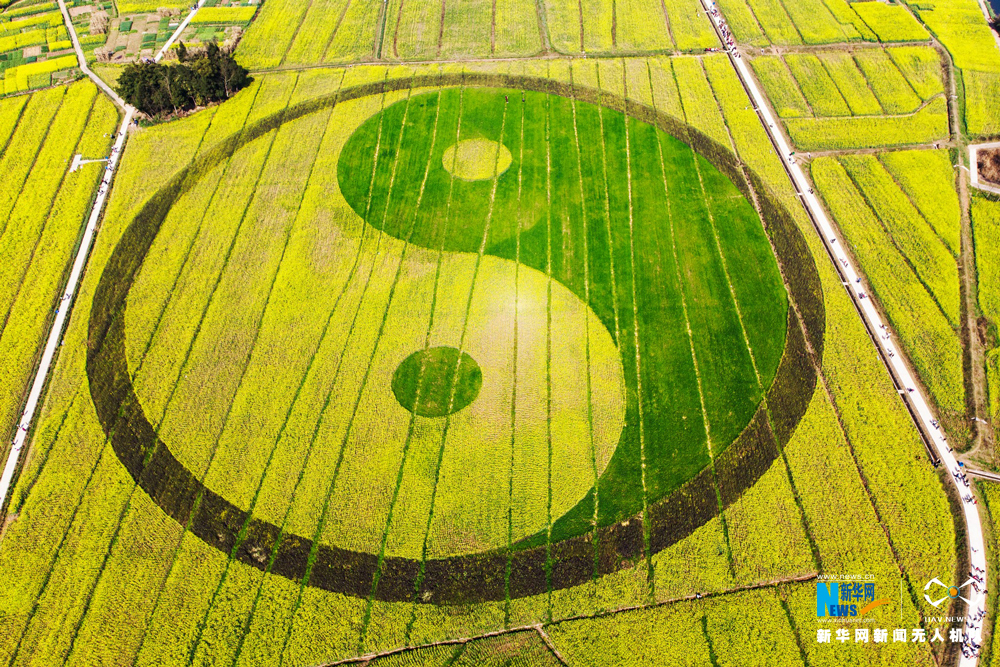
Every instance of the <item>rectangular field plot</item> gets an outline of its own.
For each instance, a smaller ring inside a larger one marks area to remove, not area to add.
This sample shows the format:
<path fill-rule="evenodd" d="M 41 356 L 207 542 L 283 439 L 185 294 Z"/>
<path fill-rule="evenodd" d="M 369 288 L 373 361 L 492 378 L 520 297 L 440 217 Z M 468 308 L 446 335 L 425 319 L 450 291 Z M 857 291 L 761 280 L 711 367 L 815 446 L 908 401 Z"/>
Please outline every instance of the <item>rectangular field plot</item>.
<path fill-rule="evenodd" d="M 845 0 L 720 0 L 718 5 L 739 42 L 761 47 L 771 44 L 785 46 L 831 44 L 864 41 L 885 43 L 926 41 L 929 37 L 927 30 L 915 19 L 905 7 L 877 2 L 849 2 Z"/>
<path fill-rule="evenodd" d="M 958 413 L 964 408 L 960 342 L 958 338 L 958 277 L 955 259 L 945 241 L 914 204 L 903 188 L 875 157 L 868 156 L 843 157 L 839 162 L 829 158 L 820 158 L 812 163 L 813 178 L 869 278 L 893 325 L 941 408 Z M 911 179 L 938 178 L 953 171 L 949 163 L 939 162 L 937 175 L 923 166 L 910 170 Z"/>
<path fill-rule="evenodd" d="M 856 48 L 848 52 L 825 52 L 814 55 L 791 54 L 784 56 L 761 56 L 752 61 L 754 69 L 781 118 L 865 116 L 885 118 L 887 129 L 893 125 L 889 117 L 915 114 L 919 118 L 929 105 L 939 108 L 938 99 L 943 96 L 942 69 L 938 53 L 929 47 L 896 47 L 887 49 L 873 48 Z M 838 132 L 836 123 L 816 124 L 829 131 L 828 145 L 835 148 Z M 796 138 L 793 128 L 808 127 L 812 123 L 798 122 L 788 127 Z"/>
<path fill-rule="evenodd" d="M 826 52 L 815 55 L 791 54 L 784 56 L 761 56 L 752 61 L 755 72 L 785 125 L 795 145 L 802 150 L 844 149 L 929 143 L 947 137 L 947 106 L 943 93 L 941 64 L 936 52 L 928 47 L 894 47 L 890 48 L 855 48 L 852 53 Z"/>
<path fill-rule="evenodd" d="M 0 601 L 0 659 L 15 664 L 325 664 L 379 653 L 372 665 L 589 664 L 829 664 L 811 641 L 816 574 L 859 567 L 910 586 L 955 569 L 954 530 L 938 478 L 919 457 L 920 443 L 803 212 L 726 55 L 379 65 L 264 73 L 228 103 L 133 134 L 72 318 L 0 545 L 0 567 L 12 580 Z M 890 279 L 911 270 L 903 300 L 928 309 L 904 314 L 952 337 L 958 216 L 947 153 L 919 151 L 813 164 L 832 173 L 819 187 L 865 263 L 865 248 L 893 244 Z M 542 47 L 536 6 L 497 2 L 496 10 L 524 16 L 524 32 L 494 33 L 479 4 L 390 4 L 296 4 L 284 52 L 258 51 L 275 65 L 319 61 L 358 46 L 401 61 L 451 52 L 455 59 Z M 43 189 L 34 173 L 57 173 L 72 147 L 18 138 L 53 126 L 85 147 L 101 107 L 91 87 L 80 85 L 0 104 L 0 136 L 19 148 L 40 145 L 34 171 L 3 154 L 0 167 L 34 187 L 12 186 L 0 200 L 23 229 L 39 214 L 18 198 Z M 574 22 L 614 49 L 680 49 L 679 34 L 706 19 L 681 2 L 665 2 L 666 14 L 593 3 L 593 15 Z M 803 285 L 824 296 L 826 327 L 822 357 L 809 358 L 792 308 Z M 872 645 L 863 657 L 887 665 L 931 664 L 930 648 L 894 652 Z M 802 246 L 779 264 L 770 241 L 778 224 L 803 226 Z M 775 59 L 799 121 L 867 120 L 815 118 L 784 63 Z M 823 373 L 809 396 L 783 392 L 792 374 Z M 467 36 L 441 25 L 474 6 Z M 749 171 L 777 194 L 746 196 Z M 339 25 L 316 38 L 308 22 L 323 16 Z M 434 85 L 411 89 L 413 75 L 444 74 Z M 919 622 L 908 598 L 889 615 Z M 786 421 L 785 404 L 801 406 L 802 420 Z M 948 341 L 926 354 L 951 355 Z M 552 36 L 555 5 L 544 5 Z M 70 99 L 91 110 L 70 115 Z"/>
<path fill-rule="evenodd" d="M 666 0 L 662 2 L 628 3 L 611 0 L 545 0 L 544 5 L 550 40 L 554 50 L 561 53 L 621 53 L 687 51 L 699 51 L 718 45 L 718 39 L 700 3 L 695 0 Z"/>

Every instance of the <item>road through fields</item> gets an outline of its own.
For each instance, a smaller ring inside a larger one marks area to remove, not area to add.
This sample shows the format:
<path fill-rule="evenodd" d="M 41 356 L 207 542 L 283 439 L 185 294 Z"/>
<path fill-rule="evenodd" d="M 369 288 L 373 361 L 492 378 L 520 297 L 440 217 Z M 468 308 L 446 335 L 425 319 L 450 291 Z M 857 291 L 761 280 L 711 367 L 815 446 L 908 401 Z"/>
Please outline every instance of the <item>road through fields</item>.
<path fill-rule="evenodd" d="M 76 289 L 87 261 L 97 227 L 128 132 L 136 111 L 89 68 L 71 20 L 65 0 L 57 0 L 78 59 L 80 69 L 125 112 L 96 198 L 67 283 L 59 304 L 44 350 L 13 440 L 13 445 L 0 478 L 0 513 L 3 510 L 12 481 L 50 370 L 67 318 L 71 312 Z M 199 0 L 155 57 L 156 62 L 161 60 L 171 45 L 176 41 L 206 0 Z"/>
<path fill-rule="evenodd" d="M 843 241 L 827 215 L 800 165 L 795 162 L 793 150 L 780 127 L 747 64 L 734 41 L 729 41 L 730 60 L 750 97 L 800 197 L 808 210 L 837 269 L 901 395 L 925 441 L 930 443 L 929 449 L 952 474 L 949 478 L 959 496 L 964 498 L 970 491 L 955 473 L 960 468 L 919 384 L 915 382 L 904 352 L 894 341 L 867 291 L 866 283 L 860 271 L 843 249 Z M 986 609 L 987 565 L 983 532 L 977 504 L 963 501 L 962 518 L 965 524 L 972 566 L 982 573 L 982 592 L 969 588 L 970 596 L 967 617 Z M 710 0 L 700 0 L 724 42 L 733 39 L 721 13 Z M 978 652 L 972 652 L 959 661 L 960 667 L 975 667 L 978 663 Z M 970 631 L 965 627 L 966 636 L 972 638 L 978 646 L 982 641 L 982 625 Z"/>

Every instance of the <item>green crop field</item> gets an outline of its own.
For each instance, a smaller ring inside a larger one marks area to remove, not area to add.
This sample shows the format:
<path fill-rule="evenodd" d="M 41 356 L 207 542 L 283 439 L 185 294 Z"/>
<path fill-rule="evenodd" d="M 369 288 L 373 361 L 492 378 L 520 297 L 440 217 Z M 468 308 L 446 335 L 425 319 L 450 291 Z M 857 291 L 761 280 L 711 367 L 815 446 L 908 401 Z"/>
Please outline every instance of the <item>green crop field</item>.
<path fill-rule="evenodd" d="M 716 0 L 308 0 L 209 0 L 192 16 L 202 43 L 222 20 L 226 45 L 251 78 L 226 101 L 132 123 L 116 170 L 92 163 L 69 173 L 72 157 L 105 158 L 121 117 L 107 94 L 88 82 L 66 40 L 76 30 L 95 69 L 125 83 L 142 71 L 142 89 L 119 94 L 174 99 L 191 62 L 128 66 L 155 36 L 141 27 L 101 53 L 103 11 L 117 24 L 141 9 L 160 39 L 191 11 L 180 1 L 68 2 L 68 24 L 56 3 L 19 0 L 0 15 L 0 277 L 0 425 L 15 473 L 8 492 L 0 481 L 0 665 L 256 666 L 661 665 L 951 667 L 961 654 L 947 632 L 966 611 L 958 599 L 933 602 L 928 586 L 966 581 L 978 528 L 961 510 L 980 512 L 989 565 L 996 568 L 995 492 L 978 481 L 966 490 L 950 477 L 951 458 L 998 472 L 990 431 L 972 417 L 1000 423 L 1000 202 L 968 185 L 966 148 L 981 136 L 1000 136 L 1000 52 L 976 0 Z M 70 301 L 59 299 L 102 173 L 114 176 L 78 288 Z M 54 313 L 71 309 L 29 429 L 15 431 Z M 824 584 L 838 581 L 848 623 L 825 613 Z M 983 638 L 984 666 L 994 656 L 992 592 Z M 939 423 L 919 424 L 923 399 Z"/>
<path fill-rule="evenodd" d="M 59 291 L 66 267 L 83 227 L 83 218 L 103 169 L 102 164 L 91 164 L 72 174 L 66 173 L 74 154 L 80 153 L 89 158 L 105 157 L 111 142 L 106 135 L 116 127 L 117 115 L 109 101 L 97 97 L 97 88 L 87 82 L 0 101 L 0 173 L 4 174 L 0 188 L 0 310 L 0 367 L 2 371 L 0 402 L 0 428 L 5 434 L 14 430 L 46 328 L 54 309 L 60 306 Z"/>
<path fill-rule="evenodd" d="M 25 464 L 12 495 L 0 560 L 12 583 L 0 601 L 0 656 L 11 664 L 317 664 L 394 651 L 373 664 L 660 664 L 821 663 L 849 655 L 880 664 L 931 665 L 938 655 L 931 645 L 820 646 L 813 642 L 816 574 L 865 570 L 898 602 L 872 616 L 882 623 L 921 627 L 933 609 L 917 593 L 928 578 L 958 568 L 947 498 L 915 431 L 801 208 L 732 67 L 724 56 L 346 68 L 263 75 L 228 103 L 138 133 L 130 139 Z M 933 170 L 893 155 L 849 165 L 865 193 L 920 210 L 922 228 L 894 229 L 910 254 L 932 233 L 939 249 L 918 257 L 927 263 L 951 257 L 957 232 L 938 162 Z M 948 279 L 933 275 L 943 310 L 956 308 Z M 904 225 L 903 213 L 886 212 L 886 225 Z"/>

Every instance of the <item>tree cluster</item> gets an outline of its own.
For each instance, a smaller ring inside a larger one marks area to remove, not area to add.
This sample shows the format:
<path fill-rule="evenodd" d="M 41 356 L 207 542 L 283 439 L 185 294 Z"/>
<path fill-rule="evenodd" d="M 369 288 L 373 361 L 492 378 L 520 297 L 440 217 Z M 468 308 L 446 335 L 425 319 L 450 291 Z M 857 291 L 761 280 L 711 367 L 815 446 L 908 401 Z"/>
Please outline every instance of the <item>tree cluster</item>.
<path fill-rule="evenodd" d="M 125 101 L 149 116 L 160 117 L 227 99 L 250 82 L 247 70 L 238 64 L 230 54 L 220 49 L 215 43 L 211 43 L 203 53 L 192 56 L 181 42 L 177 51 L 179 63 L 166 65 L 147 60 L 126 65 L 115 88 Z"/>

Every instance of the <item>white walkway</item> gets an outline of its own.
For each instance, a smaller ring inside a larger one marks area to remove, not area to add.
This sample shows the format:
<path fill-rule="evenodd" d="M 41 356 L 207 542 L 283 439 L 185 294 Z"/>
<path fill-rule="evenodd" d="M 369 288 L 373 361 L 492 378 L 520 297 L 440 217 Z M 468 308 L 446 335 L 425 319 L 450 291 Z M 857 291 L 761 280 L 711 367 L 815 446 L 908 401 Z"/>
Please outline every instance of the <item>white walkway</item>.
<path fill-rule="evenodd" d="M 918 422 L 917 426 L 930 437 L 942 464 L 951 472 L 959 470 L 958 462 L 951 452 L 921 389 L 914 381 L 903 352 L 894 342 L 866 290 L 862 275 L 842 249 L 843 242 L 812 189 L 802 169 L 791 158 L 792 149 L 781 130 L 753 76 L 745 59 L 739 56 L 737 45 L 731 41 L 730 59 L 756 107 L 759 115 L 801 198 L 813 218 L 827 248 L 836 259 L 838 271 L 876 341 L 883 359 L 903 390 L 901 396 L 909 405 Z M 981 590 L 987 590 L 987 566 L 983 533 L 977 504 L 963 501 L 962 517 L 966 526 L 972 566 L 980 569 L 983 582 Z M 719 34 L 731 34 L 721 13 L 710 0 L 701 0 Z M 986 596 L 974 591 L 971 586 L 962 590 L 970 600 L 968 615 L 974 615 L 980 609 L 986 610 Z M 952 475 L 948 477 L 961 498 L 970 494 L 970 490 Z M 976 629 L 963 628 L 977 644 L 981 643 L 981 621 Z M 962 657 L 960 667 L 976 667 L 979 657 Z M 963 576 L 961 581 L 945 583 L 961 586 L 969 577 Z M 913 581 L 919 592 L 925 582 Z"/>

